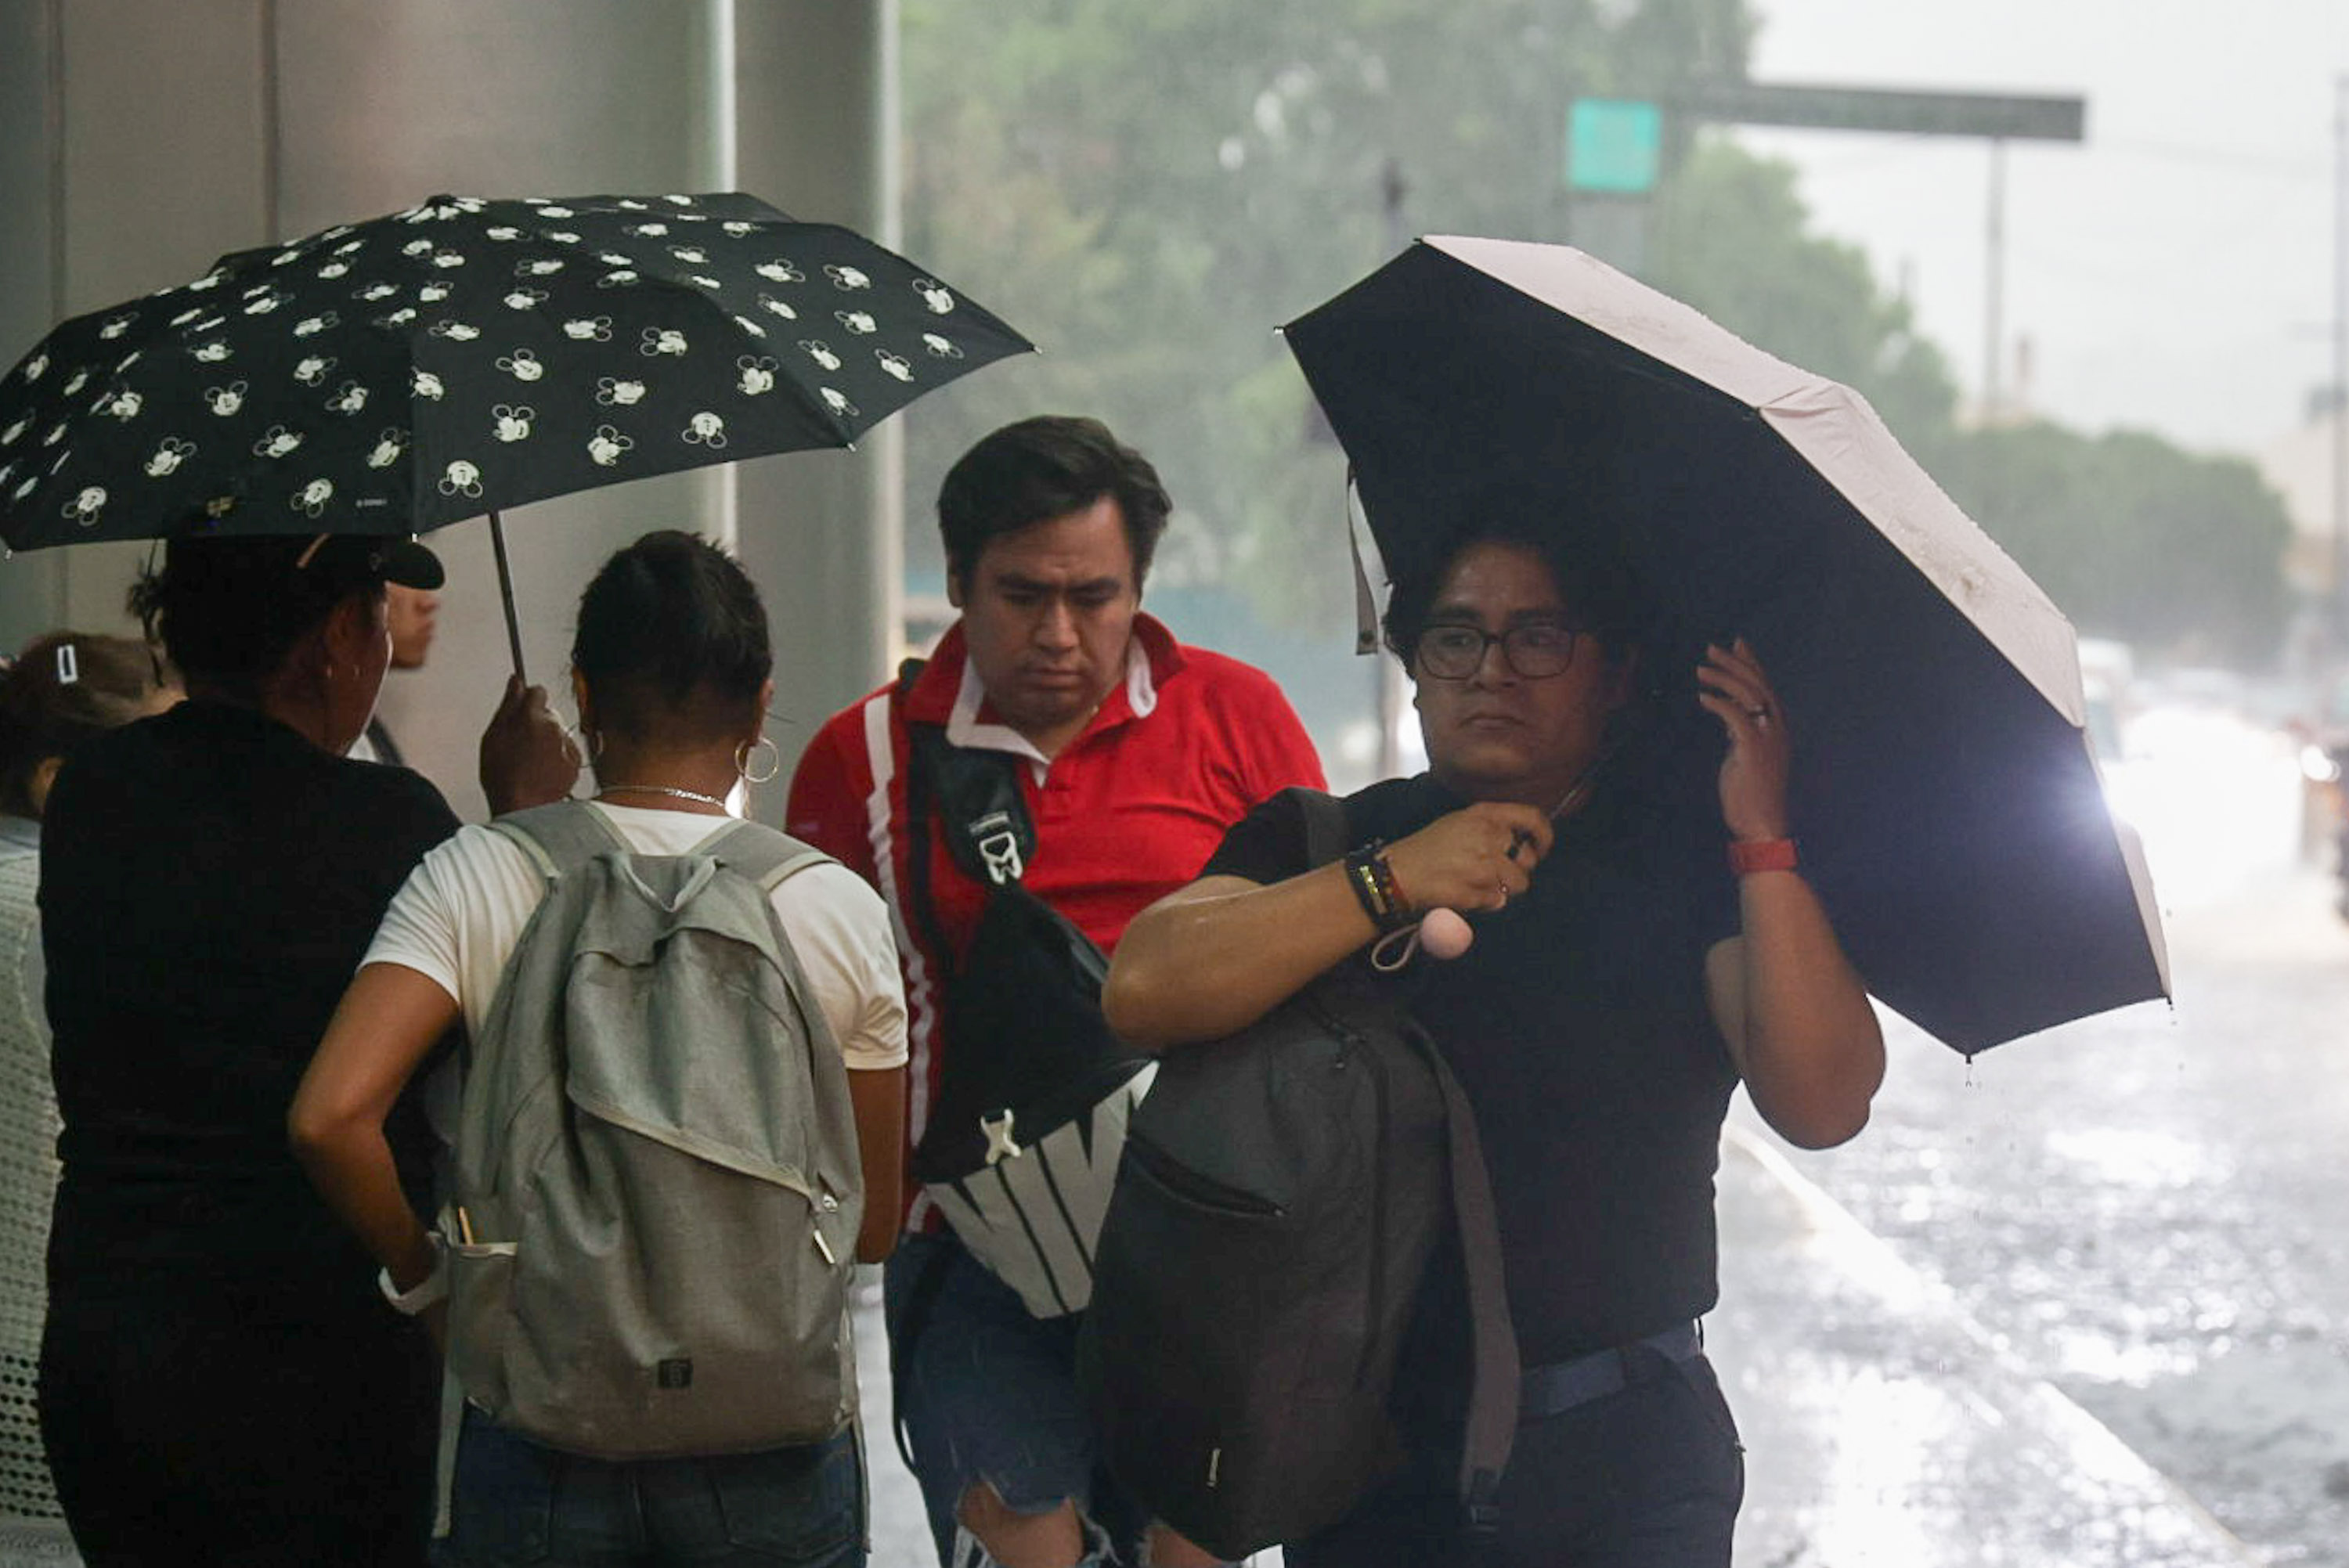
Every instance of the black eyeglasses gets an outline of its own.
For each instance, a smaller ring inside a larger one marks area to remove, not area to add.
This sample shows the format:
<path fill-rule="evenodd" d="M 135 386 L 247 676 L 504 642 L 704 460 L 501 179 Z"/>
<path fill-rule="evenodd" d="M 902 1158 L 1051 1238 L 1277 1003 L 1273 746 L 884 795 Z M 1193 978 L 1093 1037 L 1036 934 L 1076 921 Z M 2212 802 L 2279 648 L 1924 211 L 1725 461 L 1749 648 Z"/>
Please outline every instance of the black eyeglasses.
<path fill-rule="evenodd" d="M 1579 632 L 1567 626 L 1544 622 L 1515 625 L 1503 634 L 1492 634 L 1472 625 L 1452 624 L 1431 625 L 1421 632 L 1414 646 L 1413 668 L 1421 675 L 1444 680 L 1465 680 L 1478 672 L 1491 645 L 1499 644 L 1508 668 L 1521 679 L 1541 679 L 1561 675 L 1571 665 Z"/>

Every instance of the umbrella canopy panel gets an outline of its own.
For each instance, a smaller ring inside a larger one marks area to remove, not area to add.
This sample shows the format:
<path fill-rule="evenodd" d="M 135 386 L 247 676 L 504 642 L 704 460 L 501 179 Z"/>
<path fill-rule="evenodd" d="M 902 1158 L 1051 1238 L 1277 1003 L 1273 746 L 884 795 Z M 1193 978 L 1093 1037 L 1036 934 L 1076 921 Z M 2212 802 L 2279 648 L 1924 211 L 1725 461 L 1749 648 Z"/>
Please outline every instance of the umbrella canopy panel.
<path fill-rule="evenodd" d="M 2159 951 L 2080 728 L 1754 407 L 1430 245 L 1421 245 L 1286 330 L 1290 344 L 1348 455 L 1391 577 L 1424 571 L 1459 529 L 1489 518 L 1545 521 L 1614 551 L 1640 579 L 1657 612 L 1643 657 L 1683 754 L 1719 758 L 1719 727 L 1694 705 L 1694 675 L 1705 642 L 1746 635 L 1767 665 L 1795 727 L 1799 769 L 1793 804 L 1807 871 L 1873 994 L 1952 1047 L 1967 1052 L 2167 990 Z M 1716 807 L 1692 774 L 1680 781 L 1684 831 L 1721 833 Z"/>
<path fill-rule="evenodd" d="M 419 531 L 491 511 L 634 478 L 775 452 L 847 444 L 923 392 L 1030 345 L 1009 326 L 905 260 L 836 225 L 800 223 L 747 195 L 496 200 L 443 196 L 397 214 L 226 257 L 195 282 L 63 324 L 0 381 L 0 534 L 12 548 L 153 536 L 203 520 L 222 532 Z"/>

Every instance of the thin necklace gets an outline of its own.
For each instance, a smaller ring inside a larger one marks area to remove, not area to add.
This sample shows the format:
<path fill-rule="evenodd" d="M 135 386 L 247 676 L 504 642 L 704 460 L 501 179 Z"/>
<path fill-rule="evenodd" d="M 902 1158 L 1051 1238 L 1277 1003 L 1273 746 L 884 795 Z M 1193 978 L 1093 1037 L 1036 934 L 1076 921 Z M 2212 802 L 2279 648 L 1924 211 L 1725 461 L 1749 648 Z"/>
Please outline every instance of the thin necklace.
<path fill-rule="evenodd" d="M 1550 817 L 1554 821 L 1579 805 L 1594 788 L 1597 767 L 1595 763 L 1578 778 L 1549 812 Z"/>
<path fill-rule="evenodd" d="M 676 787 L 654 784 L 613 783 L 601 786 L 598 792 L 599 797 L 616 792 L 640 792 L 662 795 L 701 803 L 725 810 L 727 805 L 725 799 L 709 794 Z"/>

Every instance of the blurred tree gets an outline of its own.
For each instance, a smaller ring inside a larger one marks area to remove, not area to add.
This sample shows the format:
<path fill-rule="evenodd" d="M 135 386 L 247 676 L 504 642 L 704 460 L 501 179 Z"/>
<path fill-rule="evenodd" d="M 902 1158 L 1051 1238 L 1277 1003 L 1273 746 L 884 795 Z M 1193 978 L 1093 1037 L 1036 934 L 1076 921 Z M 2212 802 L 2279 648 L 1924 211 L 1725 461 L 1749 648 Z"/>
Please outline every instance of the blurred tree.
<path fill-rule="evenodd" d="M 1646 280 L 1775 355 L 1860 391 L 1919 460 L 1932 468 L 1952 436 L 1959 397 L 1954 377 L 1940 347 L 1917 335 L 1907 302 L 1881 293 L 1857 247 L 1812 233 L 1790 164 L 1758 159 L 1716 133 L 1700 139 L 1661 193 L 1653 219 Z"/>
<path fill-rule="evenodd" d="M 1956 439 L 1937 473 L 1952 498 L 2013 556 L 2085 633 L 2121 638 L 2158 655 L 2186 661 L 2263 665 L 2274 657 L 2290 607 L 2282 564 L 2292 528 L 2282 502 L 2247 459 L 2191 454 L 2149 434 L 2123 431 L 2094 438 L 2042 422 L 1969 431 Z"/>
<path fill-rule="evenodd" d="M 1158 461 L 1185 516 L 1163 571 L 1246 566 L 1245 579 L 1294 618 L 1298 585 L 1312 585 L 1302 613 L 1333 620 L 1349 603 L 1338 560 L 1340 457 L 1317 433 L 1306 387 L 1272 328 L 1329 297 L 1423 231 L 1557 237 L 1563 219 L 1556 186 L 1563 115 L 1577 84 L 1611 79 L 1616 34 L 1588 0 L 1338 0 L 1280 5 L 1233 5 L 1219 0 L 999 0 L 986 6 L 906 0 L 905 54 L 909 128 L 908 245 L 1038 338 L 1047 353 L 928 401 L 910 423 L 917 485 L 1000 418 L 1048 407 L 1099 413 Z M 1738 0 L 1704 0 L 1705 8 L 1733 15 Z"/>
<path fill-rule="evenodd" d="M 1043 410 L 1097 414 L 1158 462 L 1179 507 L 1155 583 L 1231 583 L 1256 599 L 1266 623 L 1293 631 L 1340 626 L 1352 607 L 1342 560 L 1341 457 L 1320 430 L 1302 378 L 1272 328 L 1330 297 L 1422 232 L 1565 238 L 1561 138 L 1573 97 L 1654 91 L 1686 75 L 1743 76 L 1754 23 L 1746 0 L 903 0 L 908 248 L 1036 338 L 1044 352 L 959 383 L 907 412 L 911 484 L 922 492 L 977 436 L 1008 419 Z M 2143 436 L 2092 439 L 2049 428 L 1963 434 L 1950 366 L 1851 245 L 1813 233 L 1790 166 L 1752 156 L 1718 131 L 1672 134 L 1649 232 L 1647 278 L 1773 353 L 1859 389 L 1907 444 L 2083 624 L 2163 641 L 2196 632 L 2250 655 L 2282 601 L 2271 504 L 2242 467 L 2192 457 Z M 907 555 L 917 573 L 939 570 L 926 494 L 915 495 Z"/>
<path fill-rule="evenodd" d="M 2282 503 L 2247 460 L 2192 455 L 2150 434 L 2124 432 L 2092 438 L 2048 422 L 1975 429 L 1959 426 L 1957 385 L 1940 348 L 1918 335 L 1906 303 L 1879 293 L 1857 248 L 1811 233 L 1790 165 L 1757 159 L 1715 134 L 1700 139 L 1660 195 L 1652 224 L 1647 280 L 1774 354 L 1861 391 L 1913 455 L 2083 629 L 2175 656 L 2261 665 L 2274 656 L 2289 610 L 2283 560 L 2291 527 Z"/>

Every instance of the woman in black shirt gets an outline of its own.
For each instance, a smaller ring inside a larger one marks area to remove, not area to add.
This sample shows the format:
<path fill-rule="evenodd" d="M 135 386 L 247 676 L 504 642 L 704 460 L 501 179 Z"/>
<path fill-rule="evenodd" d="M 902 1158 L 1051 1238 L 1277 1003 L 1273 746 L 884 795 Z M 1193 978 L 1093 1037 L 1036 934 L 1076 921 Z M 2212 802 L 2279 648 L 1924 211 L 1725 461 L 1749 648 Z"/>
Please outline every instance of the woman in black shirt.
<path fill-rule="evenodd" d="M 43 1427 L 67 1521 L 88 1563 L 420 1563 L 423 1560 L 438 1379 L 429 1344 L 375 1299 L 374 1265 L 320 1203 L 288 1151 L 284 1120 L 294 1088 L 390 896 L 422 853 L 457 826 L 438 790 L 414 772 L 343 758 L 368 719 L 388 656 L 384 583 L 437 586 L 440 562 L 411 541 L 320 536 L 177 540 L 132 596 L 184 678 L 188 702 L 87 743 L 59 776 L 47 805 L 40 893 L 62 1137 L 40 1382 Z M 412 1192 L 426 1197 L 429 1139 L 412 1104 L 395 1133 Z"/>
<path fill-rule="evenodd" d="M 1455 1072 L 1477 1117 L 1499 1219 L 1513 1324 L 1526 1369 L 1520 1430 L 1500 1497 L 1502 1563 L 1725 1564 L 1743 1484 L 1740 1449 L 1694 1326 L 1716 1295 L 1712 1181 L 1726 1101 L 1741 1078 L 1764 1118 L 1793 1143 L 1825 1148 L 1857 1132 L 1884 1068 L 1881 1037 L 1861 986 L 1796 866 L 1785 805 L 1789 748 L 1784 716 L 1758 663 L 1743 643 L 1708 649 L 1692 696 L 1728 738 L 1714 789 L 1736 882 L 1721 868 L 1722 838 L 1671 826 L 1696 765 L 1683 755 L 1643 769 L 1622 733 L 1640 717 L 1637 596 L 1610 567 L 1522 531 L 1483 527 L 1462 532 L 1427 579 L 1396 583 L 1386 637 L 1413 676 L 1431 771 L 1350 796 L 1349 863 L 1307 868 L 1301 813 L 1278 797 L 1235 827 L 1200 880 L 1139 916 L 1119 948 L 1103 999 L 1113 1026 L 1155 1050 L 1230 1035 L 1392 929 L 1439 908 L 1477 915 L 1472 945 L 1448 964 L 1420 957 L 1393 978 Z M 1461 1370 L 1447 1356 L 1464 1308 L 1431 1289 L 1397 1400 L 1418 1461 L 1321 1537 L 1288 1547 L 1292 1565 L 1444 1564 L 1460 1560 L 1453 1462 Z"/>

